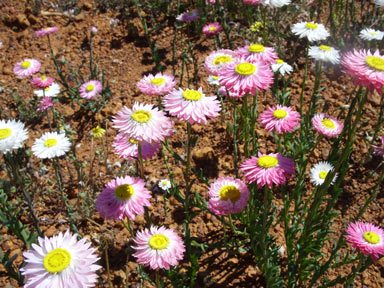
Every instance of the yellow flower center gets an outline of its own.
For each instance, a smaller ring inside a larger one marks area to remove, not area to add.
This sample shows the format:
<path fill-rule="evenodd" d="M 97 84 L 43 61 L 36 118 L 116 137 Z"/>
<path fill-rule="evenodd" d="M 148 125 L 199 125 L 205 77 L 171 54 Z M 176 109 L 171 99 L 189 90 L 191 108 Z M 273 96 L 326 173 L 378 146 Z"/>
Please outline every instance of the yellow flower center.
<path fill-rule="evenodd" d="M 187 15 L 189 16 L 193 16 L 193 12 L 188 12 Z"/>
<path fill-rule="evenodd" d="M 45 255 L 43 262 L 44 268 L 50 273 L 55 273 L 63 271 L 63 270 L 69 266 L 71 261 L 71 257 L 70 253 L 66 250 L 61 248 L 56 248 Z"/>
<path fill-rule="evenodd" d="M 265 47 L 263 45 L 259 44 L 253 44 L 248 47 L 248 51 L 254 53 L 259 53 L 264 51 L 265 49 Z"/>
<path fill-rule="evenodd" d="M 165 83 L 166 82 L 165 79 L 161 78 L 153 78 L 151 81 L 151 83 L 156 85 L 159 86 Z"/>
<path fill-rule="evenodd" d="M 11 129 L 7 128 L 2 128 L 4 129 L 0 129 L 0 140 L 7 138 L 11 135 L 12 131 Z"/>
<path fill-rule="evenodd" d="M 136 110 L 131 116 L 133 120 L 140 123 L 144 123 L 148 122 L 151 118 L 152 116 L 150 112 L 142 110 Z"/>
<path fill-rule="evenodd" d="M 320 49 L 324 51 L 331 51 L 331 47 L 324 45 L 322 45 L 318 47 L 320 48 Z"/>
<path fill-rule="evenodd" d="M 86 91 L 89 92 L 94 90 L 95 86 L 91 84 L 90 84 L 86 86 Z"/>
<path fill-rule="evenodd" d="M 31 66 L 31 62 L 29 61 L 25 61 L 21 63 L 21 68 L 26 69 L 30 67 Z"/>
<path fill-rule="evenodd" d="M 217 76 L 212 76 L 212 79 L 217 80 L 220 78 Z"/>
<path fill-rule="evenodd" d="M 138 143 L 139 142 L 133 139 L 129 139 L 129 142 L 133 144 L 136 144 L 137 146 Z"/>
<path fill-rule="evenodd" d="M 122 184 L 114 189 L 114 193 L 116 197 L 117 198 L 121 200 L 126 200 L 130 199 L 130 197 L 134 194 L 134 190 L 132 186 L 127 184 Z"/>
<path fill-rule="evenodd" d="M 214 59 L 213 63 L 214 65 L 218 65 L 224 63 L 228 63 L 233 61 L 233 58 L 229 56 L 226 56 L 222 55 L 224 56 L 219 56 Z"/>
<path fill-rule="evenodd" d="M 52 27 L 46 27 L 43 29 L 48 30 L 52 29 L 50 28 Z"/>
<path fill-rule="evenodd" d="M 50 90 L 50 87 L 47 87 L 43 90 L 47 91 Z"/>
<path fill-rule="evenodd" d="M 149 244 L 152 249 L 158 250 L 162 250 L 168 247 L 169 243 L 169 239 L 167 236 L 160 234 L 154 234 L 149 240 Z"/>
<path fill-rule="evenodd" d="M 259 166 L 263 168 L 270 168 L 275 167 L 278 163 L 278 159 L 276 157 L 272 156 L 261 156 L 258 160 L 257 162 L 258 166 Z"/>
<path fill-rule="evenodd" d="M 219 192 L 219 196 L 221 200 L 226 201 L 229 199 L 230 199 L 232 203 L 236 203 L 240 198 L 240 192 L 238 188 L 232 185 L 226 185 L 221 188 Z"/>
<path fill-rule="evenodd" d="M 48 78 L 46 76 L 42 76 L 40 79 L 43 81 L 44 81 Z"/>
<path fill-rule="evenodd" d="M 315 23 L 308 23 L 304 26 L 309 29 L 314 30 L 318 28 L 318 25 Z"/>
<path fill-rule="evenodd" d="M 240 75 L 248 76 L 253 74 L 256 70 L 256 66 L 250 63 L 240 63 L 235 67 L 235 71 Z"/>
<path fill-rule="evenodd" d="M 55 139 L 48 139 L 44 142 L 44 146 L 48 147 L 52 147 L 56 145 L 57 145 L 57 140 Z"/>
<path fill-rule="evenodd" d="M 287 116 L 287 112 L 285 110 L 281 109 L 278 109 L 273 112 L 273 116 L 278 119 L 281 119 L 286 117 Z"/>
<path fill-rule="evenodd" d="M 211 31 L 215 31 L 217 28 L 214 26 L 211 27 L 207 30 Z"/>
<path fill-rule="evenodd" d="M 192 101 L 197 101 L 202 98 L 202 93 L 198 92 L 200 91 L 192 90 L 187 90 L 183 92 L 182 96 L 186 99 Z"/>
<path fill-rule="evenodd" d="M 364 239 L 371 244 L 376 244 L 380 242 L 380 237 L 377 233 L 373 232 L 365 232 L 363 235 Z"/>
<path fill-rule="evenodd" d="M 323 126 L 329 129 L 335 129 L 335 125 L 333 121 L 329 119 L 324 119 L 321 121 Z"/>
<path fill-rule="evenodd" d="M 384 71 L 384 59 L 379 57 L 373 56 L 368 56 L 365 60 L 368 66 L 376 70 L 380 71 Z"/>
<path fill-rule="evenodd" d="M 377 32 L 370 32 L 368 33 L 374 36 L 378 34 Z"/>
<path fill-rule="evenodd" d="M 163 181 L 162 183 L 164 186 L 168 185 L 168 182 L 167 181 Z"/>
<path fill-rule="evenodd" d="M 322 170 L 319 174 L 319 178 L 321 179 L 325 179 L 328 173 L 329 172 L 323 171 Z"/>
<path fill-rule="evenodd" d="M 281 59 L 276 59 L 277 64 L 282 64 L 285 62 Z"/>

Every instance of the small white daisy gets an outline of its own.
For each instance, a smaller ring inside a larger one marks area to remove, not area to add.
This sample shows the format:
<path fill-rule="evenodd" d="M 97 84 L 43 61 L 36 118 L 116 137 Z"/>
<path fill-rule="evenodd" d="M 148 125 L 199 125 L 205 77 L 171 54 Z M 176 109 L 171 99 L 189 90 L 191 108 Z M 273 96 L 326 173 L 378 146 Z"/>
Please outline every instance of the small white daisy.
<path fill-rule="evenodd" d="M 332 47 L 326 46 L 327 45 L 323 45 L 319 46 L 312 46 L 309 48 L 308 55 L 312 58 L 316 60 L 325 62 L 329 62 L 333 64 L 337 64 L 340 62 L 340 58 L 339 51 Z"/>
<path fill-rule="evenodd" d="M 39 97 L 56 97 L 60 92 L 60 87 L 57 83 L 53 82 L 51 85 L 43 90 L 35 90 L 34 93 L 36 95 Z"/>
<path fill-rule="evenodd" d="M 171 182 L 167 179 L 161 179 L 158 184 L 158 185 L 162 190 L 167 191 L 171 188 Z"/>
<path fill-rule="evenodd" d="M 373 40 L 382 40 L 384 36 L 384 32 L 381 31 L 368 28 L 365 29 L 364 29 L 360 32 L 359 36 L 361 39 L 370 41 Z"/>
<path fill-rule="evenodd" d="M 330 164 L 329 163 L 324 161 L 325 162 L 320 162 L 316 164 L 310 169 L 311 177 L 311 181 L 317 186 L 319 186 L 323 184 L 325 179 L 330 171 L 334 170 L 334 167 Z M 337 177 L 337 175 L 336 173 L 333 179 L 332 179 L 331 183 L 332 185 L 335 181 Z"/>
<path fill-rule="evenodd" d="M 0 120 L 0 153 L 6 153 L 13 150 L 13 149 L 17 149 L 21 147 L 23 143 L 28 137 L 27 133 L 28 133 L 27 129 L 24 129 L 24 124 L 18 121 L 14 120 L 4 121 L 6 120 Z"/>
<path fill-rule="evenodd" d="M 71 144 L 69 140 L 64 133 L 60 134 L 55 132 L 46 132 L 41 138 L 37 139 L 32 147 L 32 151 L 34 155 L 42 159 L 58 157 L 64 155 L 70 148 Z"/>
<path fill-rule="evenodd" d="M 208 83 L 211 85 L 219 86 L 220 85 L 218 76 L 210 75 L 209 75 L 208 79 Z"/>
<path fill-rule="evenodd" d="M 329 32 L 325 29 L 324 25 L 312 22 L 300 22 L 295 24 L 294 24 L 292 28 L 292 33 L 299 36 L 299 38 L 304 38 L 306 37 L 310 42 L 315 41 L 324 40 L 329 36 L 330 36 Z"/>
<path fill-rule="evenodd" d="M 262 4 L 265 6 L 268 6 L 274 8 L 280 8 L 291 3 L 291 0 L 263 0 Z"/>
<path fill-rule="evenodd" d="M 281 59 L 275 59 L 276 63 L 272 64 L 271 67 L 272 71 L 276 73 L 277 72 L 279 72 L 283 77 L 285 74 L 289 74 L 293 71 L 293 67 Z"/>

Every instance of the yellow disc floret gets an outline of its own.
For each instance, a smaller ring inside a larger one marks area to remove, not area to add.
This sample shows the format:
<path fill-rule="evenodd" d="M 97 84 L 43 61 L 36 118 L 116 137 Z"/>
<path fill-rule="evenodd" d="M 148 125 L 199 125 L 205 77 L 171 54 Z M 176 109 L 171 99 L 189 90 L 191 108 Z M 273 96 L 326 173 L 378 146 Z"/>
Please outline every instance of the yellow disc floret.
<path fill-rule="evenodd" d="M 371 244 L 376 244 L 380 242 L 380 237 L 377 233 L 373 232 L 365 232 L 363 236 L 365 240 Z"/>
<path fill-rule="evenodd" d="M 248 76 L 253 74 L 256 70 L 256 66 L 250 63 L 240 63 L 235 67 L 235 71 L 240 75 Z"/>
<path fill-rule="evenodd" d="M 26 69 L 30 67 L 31 66 L 31 62 L 29 61 L 25 61 L 21 63 L 21 68 Z"/>
<path fill-rule="evenodd" d="M 276 59 L 277 64 L 283 64 L 284 62 L 284 60 L 280 59 Z"/>
<path fill-rule="evenodd" d="M 7 138 L 11 135 L 12 131 L 10 128 L 2 128 L 4 129 L 0 129 L 0 140 Z"/>
<path fill-rule="evenodd" d="M 287 116 L 287 112 L 285 110 L 281 109 L 277 109 L 273 112 L 273 116 L 278 119 L 282 119 L 286 117 Z"/>
<path fill-rule="evenodd" d="M 328 173 L 329 172 L 323 171 L 322 170 L 319 174 L 319 178 L 321 179 L 325 179 Z"/>
<path fill-rule="evenodd" d="M 384 71 L 384 59 L 379 57 L 373 56 L 368 56 L 365 60 L 368 66 L 376 70 L 380 71 Z"/>
<path fill-rule="evenodd" d="M 169 239 L 167 236 L 160 234 L 154 234 L 149 240 L 149 246 L 153 249 L 158 250 L 162 250 L 167 248 L 169 244 Z"/>
<path fill-rule="evenodd" d="M 211 27 L 207 30 L 211 31 L 215 31 L 217 28 L 214 26 Z"/>
<path fill-rule="evenodd" d="M 133 120 L 140 123 L 144 123 L 148 122 L 151 118 L 152 116 L 150 112 L 143 110 L 136 110 L 131 116 Z"/>
<path fill-rule="evenodd" d="M 318 47 L 320 48 L 320 49 L 324 51 L 331 51 L 331 47 L 324 45 L 322 45 Z"/>
<path fill-rule="evenodd" d="M 56 248 L 45 255 L 43 262 L 44 268 L 50 273 L 55 273 L 60 272 L 67 268 L 70 264 L 71 260 L 71 256 L 69 252 L 67 250 L 60 248 Z"/>
<path fill-rule="evenodd" d="M 161 78 L 153 78 L 151 81 L 151 83 L 156 85 L 159 86 L 165 83 L 166 82 L 165 79 Z"/>
<path fill-rule="evenodd" d="M 48 139 L 44 142 L 44 146 L 48 147 L 52 147 L 56 145 L 57 145 L 57 140 L 55 139 Z"/>
<path fill-rule="evenodd" d="M 194 90 L 187 90 L 183 92 L 182 96 L 186 99 L 192 101 L 197 101 L 202 98 L 202 93 L 198 91 Z"/>
<path fill-rule="evenodd" d="M 258 166 L 262 167 L 263 168 L 270 168 L 274 167 L 279 163 L 277 158 L 273 156 L 260 156 L 257 162 Z"/>
<path fill-rule="evenodd" d="M 240 198 L 240 192 L 238 188 L 232 185 L 226 185 L 222 187 L 219 192 L 219 196 L 221 200 L 226 201 L 229 199 L 230 199 L 232 203 L 236 203 Z"/>
<path fill-rule="evenodd" d="M 265 47 L 263 45 L 259 44 L 253 44 L 248 47 L 248 51 L 254 53 L 259 53 L 264 51 L 265 49 Z"/>
<path fill-rule="evenodd" d="M 130 199 L 130 197 L 134 194 L 134 190 L 132 186 L 127 184 L 124 184 L 120 185 L 114 189 L 114 194 L 116 197 L 117 198 L 121 200 L 126 200 Z"/>
<path fill-rule="evenodd" d="M 335 125 L 333 121 L 329 119 L 323 119 L 321 122 L 323 126 L 329 129 L 335 129 L 336 126 Z"/>
<path fill-rule="evenodd" d="M 86 91 L 89 92 L 94 90 L 95 86 L 91 84 L 90 84 L 86 86 Z"/>
<path fill-rule="evenodd" d="M 308 23 L 304 26 L 309 29 L 314 30 L 318 28 L 318 25 L 315 23 Z"/>
<path fill-rule="evenodd" d="M 232 57 L 223 55 L 224 56 L 219 56 L 214 59 L 213 63 L 214 65 L 218 65 L 224 63 L 228 63 L 233 61 L 233 58 Z"/>

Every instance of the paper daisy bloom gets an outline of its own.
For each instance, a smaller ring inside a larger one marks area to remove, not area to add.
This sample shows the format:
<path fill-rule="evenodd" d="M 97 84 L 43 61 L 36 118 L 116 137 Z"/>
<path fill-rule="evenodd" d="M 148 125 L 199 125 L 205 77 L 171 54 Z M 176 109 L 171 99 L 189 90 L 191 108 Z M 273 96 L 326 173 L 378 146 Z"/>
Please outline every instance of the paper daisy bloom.
<path fill-rule="evenodd" d="M 215 23 L 210 23 L 204 26 L 202 30 L 203 33 L 209 36 L 214 35 L 215 35 L 221 31 L 222 30 L 222 26 L 217 22 L 213 22 Z"/>
<path fill-rule="evenodd" d="M 295 128 L 299 126 L 301 118 L 299 113 L 293 110 L 289 107 L 278 105 L 275 107 L 273 107 L 266 110 L 259 116 L 259 120 L 262 124 L 269 132 L 274 131 L 279 134 L 289 132 L 293 132 Z"/>
<path fill-rule="evenodd" d="M 265 6 L 268 6 L 274 8 L 280 8 L 291 3 L 291 0 L 263 0 L 263 3 L 261 3 Z"/>
<path fill-rule="evenodd" d="M 46 27 L 40 30 L 36 31 L 35 32 L 35 33 L 37 37 L 41 37 L 47 35 L 55 33 L 58 31 L 58 27 Z"/>
<path fill-rule="evenodd" d="M 375 153 L 380 156 L 384 156 L 384 136 L 382 136 L 381 139 L 381 146 L 371 145 L 375 150 Z"/>
<path fill-rule="evenodd" d="M 219 177 L 215 182 L 211 184 L 208 195 L 209 197 L 208 207 L 210 211 L 217 215 L 225 215 L 238 213 L 243 210 L 248 203 L 250 193 L 247 187 L 241 180 L 230 177 Z"/>
<path fill-rule="evenodd" d="M 250 5 L 257 5 L 262 4 L 263 0 L 243 0 L 243 3 Z"/>
<path fill-rule="evenodd" d="M 172 228 L 168 229 L 164 227 L 159 227 L 151 226 L 150 229 L 145 229 L 142 231 L 138 231 L 134 240 L 136 246 L 131 246 L 136 251 L 133 255 L 137 260 L 138 263 L 149 267 L 154 270 L 163 269 L 169 270 L 173 266 L 177 266 L 179 261 L 183 259 L 185 248 L 183 241 Z"/>
<path fill-rule="evenodd" d="M 15 65 L 13 69 L 14 74 L 19 77 L 22 78 L 31 76 L 36 73 L 40 70 L 41 64 L 40 62 L 34 59 L 24 59 L 24 60 L 17 63 Z"/>
<path fill-rule="evenodd" d="M 101 217 L 109 219 L 120 220 L 126 217 L 132 220 L 134 220 L 136 216 L 144 214 L 144 207 L 151 205 L 149 201 L 151 197 L 151 192 L 145 188 L 145 183 L 142 179 L 128 176 L 123 177 L 119 177 L 107 183 L 105 187 L 98 197 L 95 206 Z"/>
<path fill-rule="evenodd" d="M 114 139 L 112 145 L 116 154 L 121 158 L 124 158 L 130 161 L 135 160 L 139 158 L 138 146 L 138 142 L 132 138 L 129 138 L 126 134 L 118 133 Z M 161 146 L 158 142 L 149 143 L 144 141 L 141 142 L 142 148 L 142 156 L 144 160 L 149 159 L 153 157 L 158 153 Z"/>
<path fill-rule="evenodd" d="M 359 51 L 355 50 L 352 52 L 347 52 L 342 59 L 341 62 L 345 69 L 344 72 L 351 75 L 355 78 L 355 84 L 365 86 L 371 91 L 375 90 L 381 95 L 381 89 L 384 84 L 384 56 L 380 55 L 379 49 L 372 54 L 371 51 L 361 50 Z"/>
<path fill-rule="evenodd" d="M 93 25 L 90 29 L 90 31 L 93 36 L 97 34 L 98 33 L 98 29 L 94 26 Z"/>
<path fill-rule="evenodd" d="M 63 288 L 72 287 L 93 287 L 96 285 L 98 276 L 95 272 L 103 267 L 94 264 L 100 259 L 96 253 L 97 248 L 90 248 L 91 244 L 86 237 L 78 241 L 78 234 L 71 234 L 68 229 L 63 235 L 61 231 L 57 236 L 49 238 L 44 238 L 38 237 L 38 245 L 33 243 L 31 249 L 23 253 L 26 265 L 20 269 L 21 273 L 25 278 L 24 283 L 24 288 L 47 287 Z"/>
<path fill-rule="evenodd" d="M 289 74 L 293 71 L 293 67 L 281 59 L 275 59 L 276 63 L 272 64 L 271 67 L 272 71 L 275 73 L 280 73 L 283 77 L 285 74 Z"/>
<path fill-rule="evenodd" d="M 199 16 L 198 10 L 194 10 L 190 11 L 189 10 L 185 12 L 176 17 L 176 18 L 178 21 L 187 22 L 191 22 L 196 20 L 200 17 Z"/>
<path fill-rule="evenodd" d="M 65 133 L 61 134 L 54 132 L 47 132 L 40 138 L 36 140 L 32 147 L 32 151 L 35 156 L 42 159 L 58 157 L 63 155 L 70 150 L 71 144 L 69 140 L 65 135 Z"/>
<path fill-rule="evenodd" d="M 306 38 L 311 42 L 315 41 L 324 40 L 329 36 L 330 36 L 329 32 L 325 29 L 324 25 L 312 22 L 300 22 L 295 24 L 294 24 L 292 28 L 292 32 L 300 38 Z"/>
<path fill-rule="evenodd" d="M 203 92 L 201 86 L 198 90 L 194 90 L 190 89 L 184 90 L 180 88 L 174 90 L 163 98 L 164 109 L 169 112 L 170 115 L 175 116 L 180 120 L 185 120 L 192 124 L 197 123 L 202 124 L 200 123 L 207 124 L 207 118 L 212 119 L 218 116 L 221 109 L 220 103 L 215 96 L 206 96 Z"/>
<path fill-rule="evenodd" d="M 18 148 L 22 147 L 23 143 L 28 137 L 28 131 L 22 122 L 14 120 L 10 120 L 6 121 L 4 120 L 0 120 L 0 153 L 6 153 Z"/>
<path fill-rule="evenodd" d="M 280 153 L 264 155 L 259 152 L 257 157 L 253 156 L 240 165 L 240 170 L 244 172 L 244 175 L 248 183 L 252 183 L 256 181 L 259 188 L 264 186 L 267 184 L 271 189 L 274 184 L 278 185 L 286 183 L 287 178 L 295 173 L 295 163 L 289 158 L 283 157 Z"/>
<path fill-rule="evenodd" d="M 33 79 L 31 81 L 32 85 L 38 88 L 42 88 L 43 89 L 49 87 L 54 81 L 54 79 L 50 77 L 44 76 L 40 76 L 42 77 L 33 77 Z"/>
<path fill-rule="evenodd" d="M 371 223 L 357 222 L 355 223 L 350 223 L 346 230 L 347 234 L 345 237 L 347 241 L 353 245 L 351 246 L 366 255 L 371 255 L 372 260 L 376 260 L 380 258 L 380 255 L 384 255 L 384 230 L 381 228 Z"/>
<path fill-rule="evenodd" d="M 91 80 L 81 85 L 79 89 L 81 97 L 87 99 L 93 99 L 97 97 L 101 92 L 103 87 L 101 82 L 96 80 Z"/>
<path fill-rule="evenodd" d="M 208 83 L 211 85 L 218 86 L 220 85 L 219 81 L 219 77 L 218 76 L 210 75 L 209 75 L 208 79 Z"/>
<path fill-rule="evenodd" d="M 259 61 L 267 63 L 269 65 L 275 62 L 275 61 L 278 57 L 277 53 L 273 47 L 266 47 L 260 44 L 251 44 L 238 49 L 235 51 L 239 57 L 243 57 L 247 61 L 253 62 L 255 61 Z"/>
<path fill-rule="evenodd" d="M 93 137 L 98 138 L 104 137 L 103 136 L 105 133 L 106 132 L 105 129 L 101 128 L 98 124 L 96 127 L 91 129 L 91 130 Z"/>
<path fill-rule="evenodd" d="M 161 179 L 158 184 L 159 187 L 164 191 L 168 191 L 171 187 L 171 182 L 167 179 Z"/>
<path fill-rule="evenodd" d="M 245 93 L 240 93 L 237 91 L 232 91 L 228 90 L 224 87 L 220 87 L 218 91 L 218 93 L 219 93 L 224 97 L 228 96 L 229 94 L 229 97 L 234 98 L 240 98 L 244 97 Z"/>
<path fill-rule="evenodd" d="M 172 128 L 174 124 L 168 117 L 166 117 L 164 112 L 159 110 L 158 108 L 151 104 L 144 104 L 135 102 L 131 110 L 125 106 L 117 114 L 117 116 L 113 117 L 114 128 L 119 129 L 119 132 L 125 134 L 129 137 L 135 139 L 136 141 L 157 142 L 163 141 L 165 138 L 170 136 L 173 132 Z"/>
<path fill-rule="evenodd" d="M 220 50 L 214 51 L 209 54 L 206 58 L 204 64 L 204 66 L 207 72 L 212 75 L 217 76 L 219 71 L 230 63 L 232 63 L 236 57 L 237 57 L 235 52 L 231 50 L 227 49 L 222 49 Z"/>
<path fill-rule="evenodd" d="M 324 45 L 320 45 L 322 46 L 311 46 L 309 49 L 308 53 L 309 57 L 310 57 L 318 61 L 327 62 L 334 64 L 338 64 L 340 62 L 340 58 L 339 51 L 331 47 Z"/>
<path fill-rule="evenodd" d="M 234 62 L 229 64 L 219 72 L 219 79 L 220 85 L 225 86 L 226 89 L 242 94 L 247 93 L 254 95 L 256 94 L 256 90 L 265 90 L 269 88 L 273 82 L 273 73 L 268 64 L 264 63 L 265 62 L 248 61 L 243 58 L 237 58 Z"/>
<path fill-rule="evenodd" d="M 333 166 L 327 162 L 320 162 L 316 164 L 310 169 L 310 175 L 311 180 L 316 186 L 320 186 L 324 183 L 325 179 L 330 171 L 334 170 Z M 337 177 L 337 173 L 332 180 L 331 183 L 332 184 L 334 183 Z"/>
<path fill-rule="evenodd" d="M 372 40 L 382 40 L 384 36 L 384 32 L 381 31 L 368 28 L 364 29 L 360 32 L 359 37 L 363 40 L 371 41 Z"/>
<path fill-rule="evenodd" d="M 316 114 L 312 119 L 312 124 L 318 133 L 330 138 L 334 138 L 338 136 L 342 131 L 344 126 L 340 121 L 332 117 L 328 117 L 323 113 L 319 113 L 321 114 Z"/>
<path fill-rule="evenodd" d="M 34 93 L 36 96 L 41 97 L 55 97 L 59 95 L 60 93 L 60 87 L 58 83 L 53 82 L 50 86 L 45 88 L 42 90 L 35 90 Z"/>
<path fill-rule="evenodd" d="M 42 97 L 40 101 L 40 105 L 37 109 L 37 111 L 45 111 L 47 110 L 54 105 L 52 101 L 52 98 L 48 97 Z"/>
<path fill-rule="evenodd" d="M 176 84 L 176 82 L 173 75 L 171 75 L 164 73 L 157 73 L 156 75 L 150 74 L 148 76 L 144 76 L 137 84 L 137 86 L 142 93 L 148 95 L 164 95 L 168 93 L 173 89 Z"/>

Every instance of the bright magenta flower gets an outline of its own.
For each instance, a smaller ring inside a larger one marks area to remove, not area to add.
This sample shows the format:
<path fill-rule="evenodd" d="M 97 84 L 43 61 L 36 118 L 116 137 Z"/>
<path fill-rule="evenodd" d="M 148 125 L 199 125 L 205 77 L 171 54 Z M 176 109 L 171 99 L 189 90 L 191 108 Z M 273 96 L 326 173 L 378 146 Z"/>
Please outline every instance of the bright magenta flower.
<path fill-rule="evenodd" d="M 118 133 L 114 139 L 113 145 L 116 155 L 117 154 L 122 158 L 129 159 L 127 160 L 132 161 L 139 158 L 138 147 L 138 141 L 133 139 L 129 139 L 125 134 Z M 149 159 L 157 154 L 161 146 L 159 143 L 154 143 L 142 142 L 142 155 L 143 159 Z"/>
<path fill-rule="evenodd" d="M 268 131 L 270 132 L 274 130 L 279 134 L 289 132 L 293 132 L 295 128 L 299 126 L 301 118 L 299 113 L 291 109 L 293 108 L 280 105 L 275 106 L 277 107 L 273 107 L 266 110 L 259 116 L 259 119 Z"/>
<path fill-rule="evenodd" d="M 375 150 L 375 153 L 380 156 L 384 156 L 384 136 L 381 137 L 381 142 L 382 142 L 381 146 L 372 145 L 372 146 Z"/>
<path fill-rule="evenodd" d="M 40 105 L 37 109 L 37 111 L 45 111 L 47 110 L 54 105 L 52 101 L 52 98 L 50 97 L 42 97 L 42 99 L 40 101 Z"/>
<path fill-rule="evenodd" d="M 24 59 L 24 60 L 17 63 L 15 65 L 13 69 L 14 74 L 22 78 L 31 76 L 36 73 L 40 70 L 41 64 L 40 62 L 34 59 Z"/>
<path fill-rule="evenodd" d="M 230 63 L 232 63 L 236 57 L 237 57 L 235 52 L 231 50 L 227 49 L 222 49 L 220 50 L 211 52 L 206 58 L 204 64 L 204 66 L 207 72 L 212 75 L 217 76 L 219 71 Z"/>
<path fill-rule="evenodd" d="M 222 26 L 217 22 L 213 22 L 215 23 L 210 23 L 204 26 L 202 30 L 204 34 L 211 36 L 211 35 L 215 35 L 221 31 L 222 30 Z"/>
<path fill-rule="evenodd" d="M 33 79 L 31 81 L 32 85 L 38 88 L 40 88 L 44 89 L 50 86 L 54 81 L 54 79 L 50 77 L 43 76 L 41 77 L 33 77 Z"/>
<path fill-rule="evenodd" d="M 87 99 L 93 99 L 95 98 L 101 93 L 102 89 L 102 83 L 99 81 L 95 80 L 91 80 L 81 85 L 79 89 L 81 97 Z"/>
<path fill-rule="evenodd" d="M 144 76 L 137 84 L 137 86 L 142 93 L 148 95 L 164 95 L 168 93 L 173 89 L 176 84 L 176 82 L 173 75 L 171 75 L 164 73 L 157 73 L 156 75 L 150 74 L 148 76 Z"/>
<path fill-rule="evenodd" d="M 312 123 L 317 132 L 328 137 L 333 138 L 337 137 L 342 131 L 344 126 L 343 125 L 340 121 L 335 118 L 326 116 L 324 113 L 319 113 L 321 114 L 316 114 L 312 119 Z"/>
<path fill-rule="evenodd" d="M 250 5 L 259 5 L 263 3 L 263 0 L 243 0 L 243 3 Z"/>
<path fill-rule="evenodd" d="M 267 63 L 269 65 L 276 62 L 275 59 L 278 59 L 278 55 L 273 47 L 266 47 L 260 44 L 250 44 L 252 45 L 247 45 L 238 49 L 235 51 L 239 57 L 243 57 L 246 61 L 254 62 L 252 61 L 259 61 Z"/>
<path fill-rule="evenodd" d="M 47 35 L 55 33 L 58 31 L 58 27 L 54 26 L 56 27 L 46 27 L 40 30 L 36 31 L 35 32 L 35 33 L 37 37 L 41 37 Z"/>

